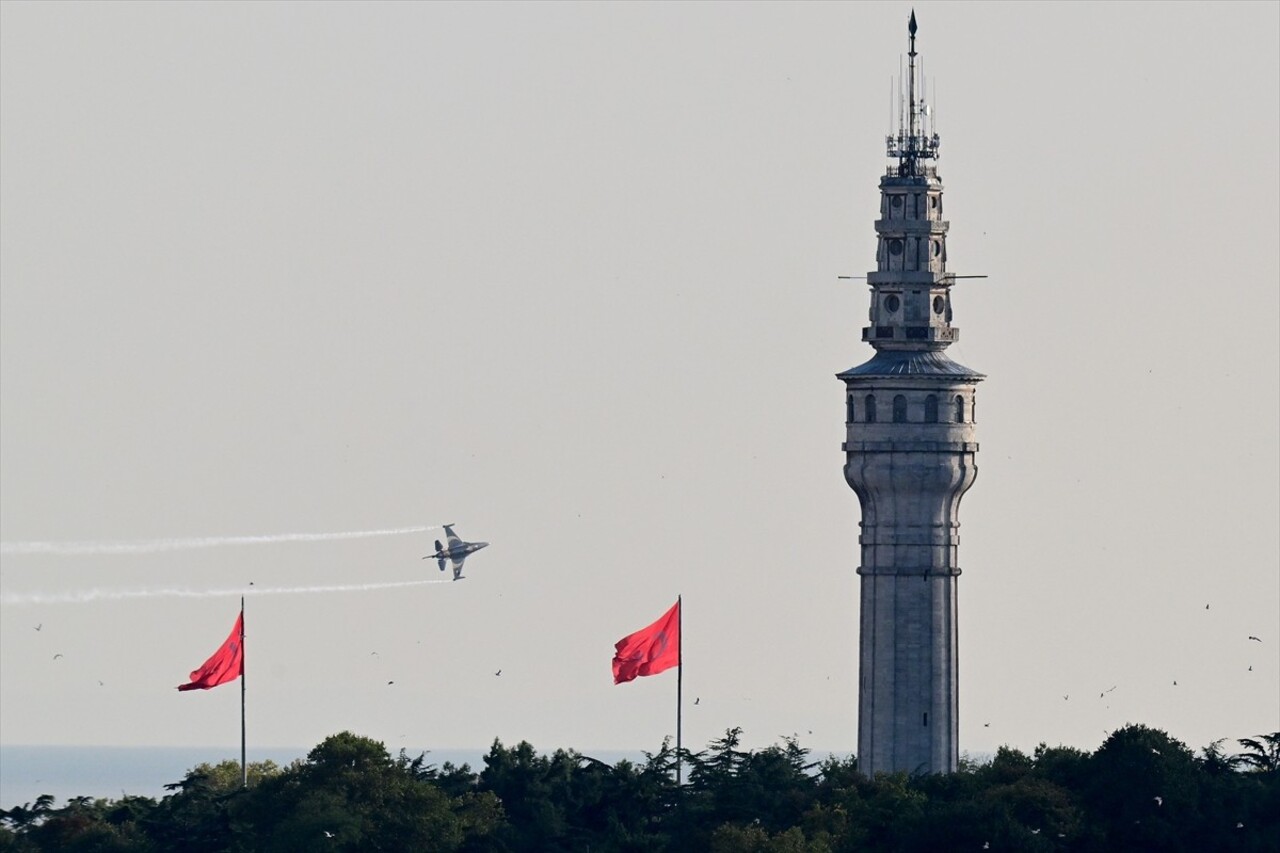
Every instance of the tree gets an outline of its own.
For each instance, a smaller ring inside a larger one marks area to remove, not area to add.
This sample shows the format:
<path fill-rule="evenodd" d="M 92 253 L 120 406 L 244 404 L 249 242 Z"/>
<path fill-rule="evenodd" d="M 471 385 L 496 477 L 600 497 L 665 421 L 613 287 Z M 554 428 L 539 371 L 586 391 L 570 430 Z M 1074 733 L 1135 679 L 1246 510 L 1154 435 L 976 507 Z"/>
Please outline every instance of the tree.
<path fill-rule="evenodd" d="M 503 839 L 514 850 L 557 849 L 565 837 L 566 827 L 563 805 L 551 796 L 552 762 L 537 754 L 529 743 L 523 741 L 511 748 L 505 748 L 497 738 L 484 758 L 485 767 L 479 778 L 480 789 L 494 794 L 502 804 L 510 824 L 502 830 Z M 554 769 L 556 776 L 565 771 L 562 765 Z"/>
<path fill-rule="evenodd" d="M 34 804 L 29 803 L 6 810 L 0 810 L 0 823 L 8 823 L 14 830 L 22 831 L 33 825 L 38 824 L 47 818 L 52 809 L 55 798 L 49 794 L 43 794 L 38 796 Z"/>
<path fill-rule="evenodd" d="M 1191 849 L 1200 820 L 1199 810 L 1200 780 L 1199 768 L 1191 750 L 1162 731 L 1141 725 L 1128 725 L 1112 733 L 1089 761 L 1090 771 L 1083 794 L 1087 805 L 1111 847 L 1119 849 L 1158 849 L 1172 851 Z"/>
<path fill-rule="evenodd" d="M 319 849 L 342 851 L 413 850 L 428 853 L 449 853 L 495 831 L 501 814 L 492 800 L 472 794 L 454 799 L 430 781 L 418 778 L 422 766 L 414 767 L 412 759 L 392 759 L 382 743 L 344 731 L 326 739 L 309 753 L 306 760 L 263 782 L 234 813 L 239 825 L 253 832 L 248 848 L 265 852 Z"/>
<path fill-rule="evenodd" d="M 1242 738 L 1237 741 L 1245 747 L 1245 751 L 1235 756 L 1235 760 L 1240 764 L 1251 768 L 1254 772 L 1267 773 L 1275 773 L 1280 770 L 1280 731 L 1259 735 L 1255 738 Z"/>
<path fill-rule="evenodd" d="M 830 847 L 824 842 L 807 840 L 801 829 L 796 827 L 774 834 L 755 824 L 744 827 L 724 823 L 711 834 L 710 853 L 830 853 Z"/>

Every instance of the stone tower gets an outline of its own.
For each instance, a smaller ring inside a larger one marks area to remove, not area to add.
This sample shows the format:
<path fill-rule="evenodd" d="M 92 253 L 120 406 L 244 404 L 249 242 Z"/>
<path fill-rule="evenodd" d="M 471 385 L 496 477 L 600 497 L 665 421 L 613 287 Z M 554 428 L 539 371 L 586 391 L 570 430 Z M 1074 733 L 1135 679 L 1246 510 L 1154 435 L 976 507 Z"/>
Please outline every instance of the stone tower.
<path fill-rule="evenodd" d="M 861 335 L 876 350 L 871 360 L 837 375 L 846 385 L 845 477 L 861 504 L 858 762 L 861 772 L 895 771 L 942 773 L 955 771 L 958 763 L 957 562 L 959 501 L 976 477 L 975 390 L 983 375 L 949 359 L 943 351 L 960 336 L 952 321 L 951 289 L 956 277 L 946 272 L 948 222 L 943 219 L 942 186 L 934 165 L 940 144 L 917 81 L 915 39 L 917 27 L 913 12 L 909 24 L 909 65 L 897 135 L 887 137 L 890 166 L 880 181 L 881 202 L 875 270 L 866 276 L 871 291 L 870 322 Z"/>

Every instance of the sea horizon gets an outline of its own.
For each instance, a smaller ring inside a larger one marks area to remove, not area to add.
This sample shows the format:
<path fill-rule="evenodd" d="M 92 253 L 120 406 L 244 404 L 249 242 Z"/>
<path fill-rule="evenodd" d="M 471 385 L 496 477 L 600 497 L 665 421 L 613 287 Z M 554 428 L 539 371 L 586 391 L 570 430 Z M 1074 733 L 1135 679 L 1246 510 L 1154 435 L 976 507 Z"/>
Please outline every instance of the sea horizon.
<path fill-rule="evenodd" d="M 117 800 L 127 796 L 140 796 L 159 799 L 174 792 L 164 787 L 182 781 L 197 764 L 240 760 L 240 747 L 194 746 L 0 745 L 0 810 L 32 804 L 41 794 L 54 796 L 54 807 L 62 807 L 73 797 Z M 480 772 L 491 746 L 468 748 L 403 747 L 409 757 L 425 754 L 429 764 L 439 767 L 447 762 L 456 766 L 469 765 L 473 771 Z M 295 760 L 304 759 L 313 747 L 253 747 L 246 749 L 246 760 L 251 764 L 271 759 L 282 768 Z M 640 764 L 646 760 L 646 750 L 566 748 L 612 765 L 624 759 Z M 817 763 L 832 757 L 844 759 L 852 753 L 816 749 L 809 751 L 809 761 Z M 963 757 L 980 762 L 991 757 L 991 752 L 962 752 Z M 557 749 L 536 751 L 549 756 Z M 399 754 L 400 747 L 387 751 L 394 756 Z"/>
<path fill-rule="evenodd" d="M 240 747 L 194 746 L 82 746 L 53 745 L 0 745 L 0 810 L 33 803 L 42 794 L 53 795 L 55 807 L 60 807 L 72 797 L 119 799 L 125 796 L 141 796 L 159 798 L 171 793 L 164 786 L 182 781 L 190 770 L 202 763 L 214 764 L 227 760 L 240 761 Z M 426 753 L 428 762 L 438 767 L 447 762 L 459 765 L 466 763 L 476 770 L 483 767 L 483 757 L 490 749 L 486 747 L 471 749 L 405 749 L 410 756 Z M 270 760 L 283 767 L 296 759 L 304 759 L 312 747 L 250 747 L 245 751 L 248 763 Z M 621 758 L 643 757 L 643 752 L 609 751 Z M 393 755 L 399 755 L 399 748 L 388 751 Z M 593 754 L 606 760 L 602 752 Z"/>

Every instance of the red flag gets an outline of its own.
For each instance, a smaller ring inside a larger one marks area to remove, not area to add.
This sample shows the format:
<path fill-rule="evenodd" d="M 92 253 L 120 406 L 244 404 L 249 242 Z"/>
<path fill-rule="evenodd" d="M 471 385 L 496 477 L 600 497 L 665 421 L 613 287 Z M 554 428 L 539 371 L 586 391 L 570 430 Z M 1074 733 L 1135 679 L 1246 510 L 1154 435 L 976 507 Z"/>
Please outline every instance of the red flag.
<path fill-rule="evenodd" d="M 243 611 L 237 619 L 231 634 L 217 651 L 198 669 L 190 673 L 191 682 L 176 687 L 180 691 L 199 689 L 208 689 L 236 679 L 243 674 L 243 656 L 242 637 Z"/>
<path fill-rule="evenodd" d="M 680 600 L 655 622 L 643 629 L 627 636 L 615 644 L 616 651 L 612 664 L 615 684 L 631 681 L 637 677 L 657 674 L 679 664 L 680 660 Z"/>

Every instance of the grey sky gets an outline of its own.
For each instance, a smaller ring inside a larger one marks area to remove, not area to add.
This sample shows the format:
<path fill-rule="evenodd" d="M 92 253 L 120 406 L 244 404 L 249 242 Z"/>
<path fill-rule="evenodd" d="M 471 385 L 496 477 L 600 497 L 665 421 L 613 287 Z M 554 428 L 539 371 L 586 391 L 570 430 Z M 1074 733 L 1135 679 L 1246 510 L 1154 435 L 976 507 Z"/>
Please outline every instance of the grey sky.
<path fill-rule="evenodd" d="M 251 743 L 307 746 L 343 728 L 402 745 L 450 747 L 529 739 L 537 748 L 656 748 L 674 728 L 675 672 L 612 686 L 611 645 L 685 596 L 685 743 L 696 748 L 735 724 L 758 746 L 795 732 L 813 748 L 852 750 L 856 737 L 857 501 L 842 479 L 843 387 L 833 374 L 865 360 L 866 287 L 835 278 L 871 270 L 891 81 L 904 48 L 908 4 L 5 4 L 0 9 L 0 518 L 4 542 L 138 540 L 374 530 L 457 522 L 461 535 L 493 543 L 469 562 L 466 583 L 250 599 L 246 621 Z M 937 108 L 953 272 L 991 277 L 956 285 L 954 359 L 989 375 L 978 391 L 979 476 L 961 511 L 961 749 L 1064 743 L 1090 749 L 1126 721 L 1159 726 L 1192 746 L 1274 730 L 1280 715 L 1279 443 L 1280 9 L 1278 4 L 919 4 L 919 45 Z M 174 691 L 231 630 L 237 601 L 229 596 L 0 605 L 0 743 L 237 744 L 239 690 Z M 0 578 L 5 596 L 109 590 L 376 585 L 437 578 L 427 533 L 98 556 L 5 553 Z"/>

